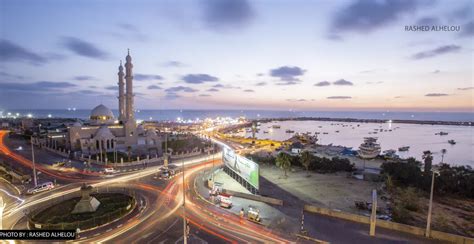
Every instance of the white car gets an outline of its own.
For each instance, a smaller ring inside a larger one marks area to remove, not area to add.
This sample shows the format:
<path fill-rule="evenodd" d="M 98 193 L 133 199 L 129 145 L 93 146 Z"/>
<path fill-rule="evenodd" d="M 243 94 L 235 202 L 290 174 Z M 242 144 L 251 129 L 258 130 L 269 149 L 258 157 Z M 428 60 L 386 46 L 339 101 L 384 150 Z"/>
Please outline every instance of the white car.
<path fill-rule="evenodd" d="M 35 194 L 41 192 L 50 190 L 54 188 L 54 184 L 51 182 L 48 182 L 40 184 L 33 188 L 27 190 L 27 194 Z"/>
<path fill-rule="evenodd" d="M 116 172 L 113 168 L 105 168 L 104 171 L 105 174 L 112 174 Z"/>

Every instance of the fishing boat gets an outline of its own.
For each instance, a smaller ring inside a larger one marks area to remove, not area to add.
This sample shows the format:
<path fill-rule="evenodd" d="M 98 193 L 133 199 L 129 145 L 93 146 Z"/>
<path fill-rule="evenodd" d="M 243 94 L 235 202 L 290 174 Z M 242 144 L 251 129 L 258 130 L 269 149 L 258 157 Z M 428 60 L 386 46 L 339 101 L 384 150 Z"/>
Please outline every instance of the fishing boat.
<path fill-rule="evenodd" d="M 376 157 L 380 154 L 381 150 L 380 144 L 377 143 L 377 138 L 375 137 L 365 137 L 363 143 L 359 146 L 359 150 L 358 152 L 360 157 L 364 159 L 372 159 Z"/>
<path fill-rule="evenodd" d="M 403 147 L 399 147 L 398 150 L 399 151 L 408 151 L 410 147 L 408 146 L 401 146 Z"/>
<path fill-rule="evenodd" d="M 268 133 L 270 132 L 268 131 L 263 131 L 263 133 L 267 134 Z"/>
<path fill-rule="evenodd" d="M 294 133 L 295 131 L 289 129 L 284 132 L 288 133 Z"/>
<path fill-rule="evenodd" d="M 442 136 L 450 134 L 449 133 L 441 131 L 439 133 L 435 133 L 435 135 L 439 135 Z"/>
<path fill-rule="evenodd" d="M 272 125 L 272 128 L 276 129 L 280 129 L 282 127 L 279 125 Z"/>
<path fill-rule="evenodd" d="M 454 140 L 448 140 L 448 143 L 452 145 L 455 145 L 456 143 L 456 141 Z"/>

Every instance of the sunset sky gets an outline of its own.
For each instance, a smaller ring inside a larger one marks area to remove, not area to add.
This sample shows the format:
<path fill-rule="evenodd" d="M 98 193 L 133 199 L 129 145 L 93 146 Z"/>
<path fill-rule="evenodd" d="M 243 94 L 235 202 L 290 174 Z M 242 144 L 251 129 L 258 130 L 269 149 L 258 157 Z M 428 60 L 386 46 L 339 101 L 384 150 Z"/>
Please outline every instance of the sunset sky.
<path fill-rule="evenodd" d="M 150 1 L 140 0 L 64 1 L 56 0 L 32 1 L 0 0 L 0 109 L 43 108 L 61 108 L 74 107 L 88 109 L 100 103 L 116 109 L 118 63 L 126 57 L 128 47 L 133 58 L 137 109 L 240 109 L 365 110 L 461 111 L 473 111 L 474 105 L 473 51 L 474 19 L 472 1 L 370 0 L 331 1 L 285 0 L 242 0 Z M 405 31 L 407 25 L 460 27 L 460 31 Z"/>

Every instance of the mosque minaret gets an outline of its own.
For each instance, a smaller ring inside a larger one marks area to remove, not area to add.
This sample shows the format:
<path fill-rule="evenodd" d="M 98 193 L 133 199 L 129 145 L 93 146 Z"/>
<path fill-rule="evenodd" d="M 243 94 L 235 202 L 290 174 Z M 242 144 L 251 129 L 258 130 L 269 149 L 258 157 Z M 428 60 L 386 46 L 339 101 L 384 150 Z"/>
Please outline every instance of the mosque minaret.
<path fill-rule="evenodd" d="M 161 143 L 162 139 L 153 128 L 145 129 L 143 125 L 138 125 L 135 119 L 133 85 L 133 66 L 130 51 L 128 51 L 125 64 L 125 73 L 121 61 L 118 70 L 118 113 L 119 111 L 118 121 L 116 121 L 112 110 L 102 104 L 94 108 L 91 112 L 90 120 L 83 124 L 77 122 L 68 128 L 68 147 L 73 151 L 81 151 L 82 153 L 91 155 L 103 152 L 108 152 L 116 150 L 128 151 L 131 149 L 146 154 L 155 154 L 157 155 L 161 153 Z M 105 159 L 99 158 L 103 161 Z"/>
<path fill-rule="evenodd" d="M 118 79 L 119 93 L 118 97 L 119 101 L 119 121 L 125 121 L 126 116 L 125 107 L 125 101 L 124 75 L 123 68 L 121 60 L 120 63 L 118 75 Z"/>

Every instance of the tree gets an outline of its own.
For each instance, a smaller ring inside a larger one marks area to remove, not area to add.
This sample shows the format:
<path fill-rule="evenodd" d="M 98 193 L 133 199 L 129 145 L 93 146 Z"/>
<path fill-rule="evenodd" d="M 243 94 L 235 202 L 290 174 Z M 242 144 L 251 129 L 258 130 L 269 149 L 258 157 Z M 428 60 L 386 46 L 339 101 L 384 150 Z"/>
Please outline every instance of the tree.
<path fill-rule="evenodd" d="M 131 162 L 131 152 L 132 148 L 133 147 L 129 146 L 127 147 L 128 161 L 129 162 Z"/>
<path fill-rule="evenodd" d="M 291 165 L 291 160 L 290 155 L 287 154 L 282 152 L 283 153 L 279 153 L 276 159 L 276 166 L 281 168 L 285 171 L 284 172 L 285 177 L 287 177 L 287 170 L 290 169 Z"/>
<path fill-rule="evenodd" d="M 309 171 L 308 173 L 309 167 L 313 159 L 313 154 L 308 151 L 305 150 L 301 155 L 301 160 L 302 164 L 305 168 L 307 172 L 307 175 L 309 175 Z"/>
<path fill-rule="evenodd" d="M 429 151 L 424 151 L 422 157 L 424 161 L 424 174 L 427 175 L 431 172 L 432 164 L 433 157 L 431 151 L 427 150 Z"/>
<path fill-rule="evenodd" d="M 441 150 L 442 158 L 441 163 L 444 163 L 444 157 L 447 152 L 447 149 L 443 149 Z"/>

